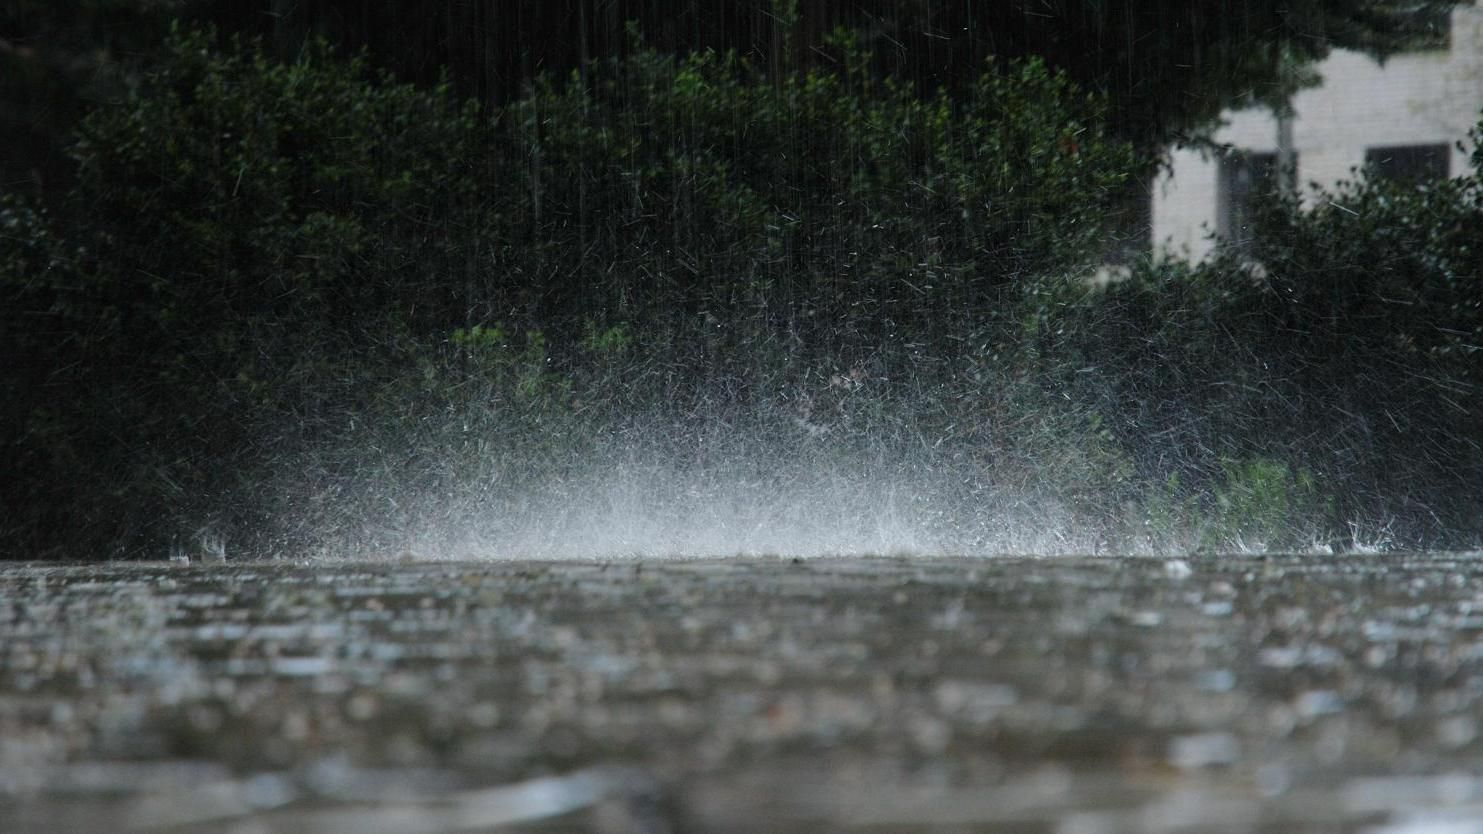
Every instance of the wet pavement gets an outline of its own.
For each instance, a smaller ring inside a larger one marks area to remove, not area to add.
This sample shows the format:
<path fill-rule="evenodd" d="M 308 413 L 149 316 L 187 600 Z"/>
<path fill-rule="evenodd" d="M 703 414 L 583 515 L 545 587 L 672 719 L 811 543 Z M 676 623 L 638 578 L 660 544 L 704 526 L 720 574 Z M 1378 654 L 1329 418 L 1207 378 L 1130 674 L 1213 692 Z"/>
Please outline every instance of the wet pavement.
<path fill-rule="evenodd" d="M 0 566 L 0 832 L 333 832 L 568 831 L 632 834 L 664 832 L 1384 832 L 1388 834 L 1483 833 L 1483 556 L 1391 554 L 1372 556 L 984 559 L 748 559 L 688 561 Z"/>

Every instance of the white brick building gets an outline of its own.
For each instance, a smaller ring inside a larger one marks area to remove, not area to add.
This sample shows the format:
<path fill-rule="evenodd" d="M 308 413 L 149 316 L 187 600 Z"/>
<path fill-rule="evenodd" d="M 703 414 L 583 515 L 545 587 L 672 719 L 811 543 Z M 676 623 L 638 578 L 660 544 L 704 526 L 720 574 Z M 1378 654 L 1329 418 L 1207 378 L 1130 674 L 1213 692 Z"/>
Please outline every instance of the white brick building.
<path fill-rule="evenodd" d="M 1267 108 L 1227 112 L 1213 139 L 1241 151 L 1227 156 L 1203 149 L 1172 149 L 1170 166 L 1156 179 L 1152 191 L 1152 240 L 1158 253 L 1201 261 L 1217 245 L 1209 238 L 1212 231 L 1239 247 L 1246 225 L 1249 194 L 1269 181 L 1284 160 L 1291 160 L 1301 192 L 1311 200 L 1310 182 L 1329 188 L 1341 180 L 1353 178 L 1353 169 L 1372 163 L 1393 176 L 1460 175 L 1469 172 L 1468 154 L 1456 146 L 1478 122 L 1483 108 L 1483 10 L 1472 4 L 1453 9 L 1448 47 L 1391 56 L 1383 65 L 1360 53 L 1336 50 L 1316 67 L 1324 82 L 1294 96 L 1292 118 L 1279 119 Z"/>

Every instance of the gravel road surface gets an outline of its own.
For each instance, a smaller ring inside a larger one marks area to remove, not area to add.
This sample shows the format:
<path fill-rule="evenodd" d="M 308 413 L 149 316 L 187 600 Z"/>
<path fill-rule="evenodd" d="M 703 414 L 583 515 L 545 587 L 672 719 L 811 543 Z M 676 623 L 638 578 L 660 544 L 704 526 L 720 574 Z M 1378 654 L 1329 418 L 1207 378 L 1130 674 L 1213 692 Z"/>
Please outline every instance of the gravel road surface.
<path fill-rule="evenodd" d="M 1483 555 L 1130 558 L 877 558 L 493 562 L 0 565 L 0 832 L 305 832 L 586 831 L 613 834 L 676 832 L 1373 832 L 1377 834 L 1483 834 Z"/>

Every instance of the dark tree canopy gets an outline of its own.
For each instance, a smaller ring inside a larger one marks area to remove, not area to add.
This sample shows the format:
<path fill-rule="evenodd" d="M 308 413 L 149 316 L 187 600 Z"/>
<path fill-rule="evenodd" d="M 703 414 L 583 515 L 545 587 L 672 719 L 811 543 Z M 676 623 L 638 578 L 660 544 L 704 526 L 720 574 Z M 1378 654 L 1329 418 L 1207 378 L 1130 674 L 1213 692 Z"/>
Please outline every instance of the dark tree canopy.
<path fill-rule="evenodd" d="M 403 546 L 430 517 L 456 527 L 562 497 L 571 475 L 625 465 L 635 450 L 700 466 L 721 460 L 717 441 L 762 471 L 779 459 L 827 471 L 924 471 L 976 525 L 1050 502 L 1116 548 L 1343 543 L 1365 525 L 1406 546 L 1477 546 L 1483 533 L 1479 276 L 1483 154 L 1452 181 L 1354 183 L 1303 207 L 1290 195 L 1257 206 L 1256 264 L 1231 252 L 1204 265 L 1130 257 L 1120 278 L 1099 266 L 1129 246 L 1124 210 L 1161 145 L 1239 103 L 1280 104 L 1314 58 L 1339 45 L 1382 53 L 1437 43 L 1450 3 L 1293 0 L 907 2 L 416 2 L 136 0 L 18 0 L 0 13 L 0 473 L 0 557 L 157 555 L 204 529 L 260 556 L 383 551 Z"/>
<path fill-rule="evenodd" d="M 1452 0 L 1157 0 L 1135 3 L 1094 0 L 1005 0 L 997 2 L 910 0 L 553 0 L 537 3 L 502 0 L 425 0 L 391 3 L 344 0 L 259 0 L 228 4 L 199 0 L 13 0 L 0 13 L 0 125 L 15 152 L 0 164 L 0 188 L 40 188 L 38 180 L 61 167 L 59 148 L 86 102 L 116 90 L 119 68 L 156 49 L 171 17 L 214 23 L 223 34 L 261 35 L 282 58 L 297 54 L 311 36 L 322 36 L 348 52 L 366 48 L 373 63 L 412 83 L 433 83 L 447 71 L 457 91 L 490 105 L 508 103 L 540 72 L 564 74 L 595 58 L 623 54 L 631 47 L 630 22 L 657 51 L 737 50 L 769 65 L 805 65 L 832 60 L 823 42 L 839 26 L 856 31 L 882 73 L 909 80 L 924 90 L 960 91 L 976 78 L 987 57 L 1039 56 L 1083 86 L 1110 95 L 1116 132 L 1146 147 L 1205 123 L 1227 104 L 1244 99 L 1278 100 L 1295 85 L 1302 63 L 1338 46 L 1382 54 L 1442 40 Z"/>

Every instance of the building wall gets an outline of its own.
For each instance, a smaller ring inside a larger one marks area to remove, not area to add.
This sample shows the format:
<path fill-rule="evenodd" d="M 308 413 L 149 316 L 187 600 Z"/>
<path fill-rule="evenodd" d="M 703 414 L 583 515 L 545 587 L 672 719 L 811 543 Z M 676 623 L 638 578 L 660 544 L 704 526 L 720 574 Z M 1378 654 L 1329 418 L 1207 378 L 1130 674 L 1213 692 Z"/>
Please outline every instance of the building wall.
<path fill-rule="evenodd" d="M 1324 83 L 1294 96 L 1291 134 L 1296 160 L 1296 180 L 1306 201 L 1316 199 L 1313 184 L 1326 189 L 1355 176 L 1355 169 L 1364 165 L 1367 148 L 1437 144 L 1452 145 L 1448 170 L 1454 177 L 1468 172 L 1469 153 L 1454 146 L 1465 139 L 1483 114 L 1483 9 L 1471 4 L 1454 8 L 1448 48 L 1393 56 L 1382 65 L 1364 54 L 1336 50 L 1316 67 Z M 1157 253 L 1203 261 L 1216 246 L 1210 235 L 1219 228 L 1220 161 L 1211 150 L 1179 148 L 1170 150 L 1170 164 L 1153 183 L 1152 238 Z M 1278 119 L 1265 108 L 1224 113 L 1224 124 L 1213 135 L 1214 142 L 1260 153 L 1278 152 Z"/>

